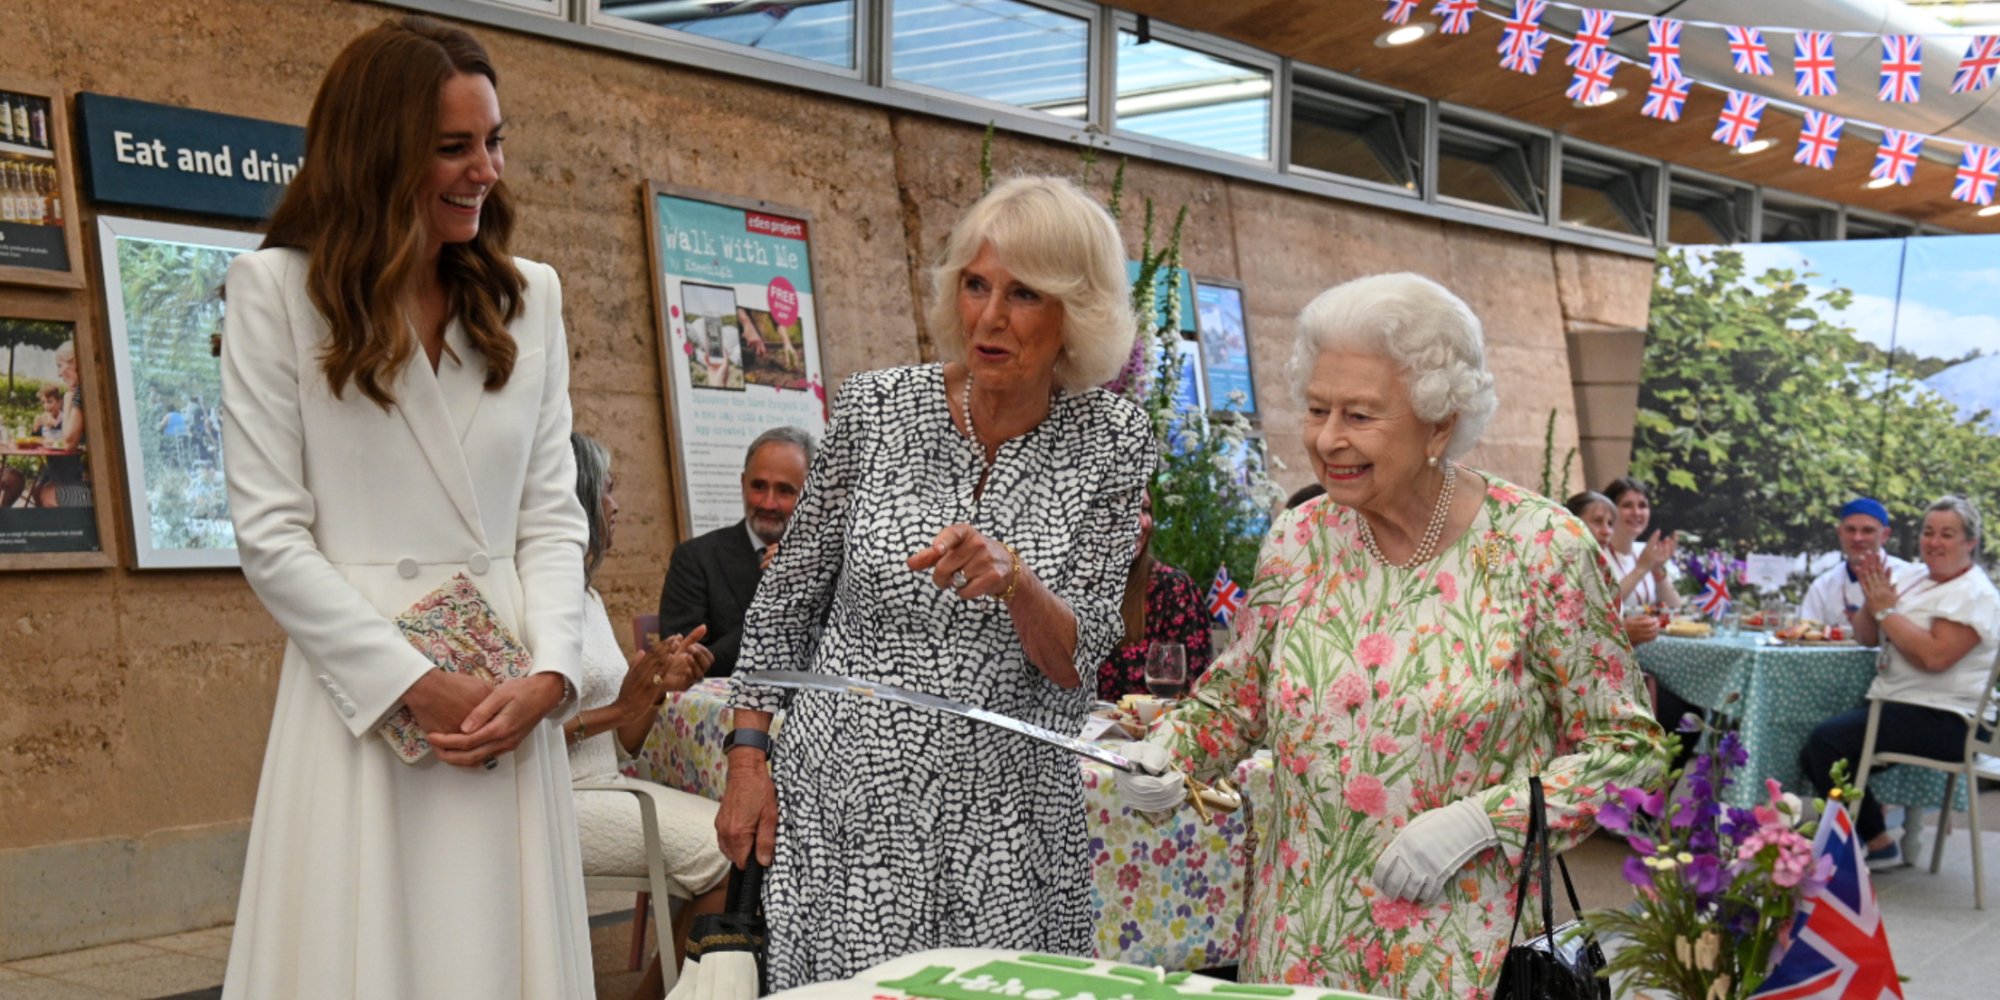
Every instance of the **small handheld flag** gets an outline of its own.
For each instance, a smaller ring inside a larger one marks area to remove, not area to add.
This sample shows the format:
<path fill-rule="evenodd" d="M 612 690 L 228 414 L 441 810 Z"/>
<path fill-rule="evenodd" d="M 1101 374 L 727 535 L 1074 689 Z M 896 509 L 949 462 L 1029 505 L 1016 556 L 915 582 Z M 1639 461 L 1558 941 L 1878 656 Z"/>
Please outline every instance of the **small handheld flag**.
<path fill-rule="evenodd" d="M 1218 569 L 1207 598 L 1208 607 L 1212 618 L 1221 625 L 1228 626 L 1235 614 L 1241 611 L 1244 606 L 1247 596 L 1243 588 L 1231 579 L 1226 565 L 1221 565 Z"/>

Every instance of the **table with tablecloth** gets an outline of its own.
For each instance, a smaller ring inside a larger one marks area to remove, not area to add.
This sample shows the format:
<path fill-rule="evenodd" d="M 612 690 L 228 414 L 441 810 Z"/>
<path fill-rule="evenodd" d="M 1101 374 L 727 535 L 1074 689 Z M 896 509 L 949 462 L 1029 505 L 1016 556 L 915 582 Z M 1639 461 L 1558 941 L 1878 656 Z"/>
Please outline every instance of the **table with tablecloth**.
<path fill-rule="evenodd" d="M 1245 761 L 1236 771 L 1235 782 L 1245 794 L 1245 809 L 1204 819 L 1190 806 L 1158 819 L 1122 809 L 1115 793 L 1116 771 L 1100 763 L 1080 759 L 1092 856 L 1092 902 L 1098 957 L 1139 965 L 1188 970 L 1236 965 L 1242 953 L 1243 916 L 1255 842 L 1254 817 L 1271 803 L 1272 771 L 1268 756 Z M 721 798 L 727 766 L 721 745 L 729 724 L 726 681 L 709 680 L 682 694 L 668 696 L 659 720 L 635 760 L 636 776 L 714 799 Z"/>
<path fill-rule="evenodd" d="M 1876 674 L 1876 649 L 1849 645 L 1780 645 L 1761 634 L 1701 639 L 1663 637 L 1636 648 L 1641 668 L 1678 696 L 1710 713 L 1733 718 L 1750 758 L 1729 798 L 1739 805 L 1752 805 L 1764 799 L 1763 778 L 1777 778 L 1787 790 L 1809 795 L 1811 791 L 1797 759 L 1813 729 L 1825 719 L 1866 705 L 1865 695 Z M 1945 776 L 1940 772 L 1898 766 L 1872 776 L 1867 791 L 1886 803 L 1934 808 L 1943 798 Z M 1677 720 L 1662 720 L 1670 729 Z"/>

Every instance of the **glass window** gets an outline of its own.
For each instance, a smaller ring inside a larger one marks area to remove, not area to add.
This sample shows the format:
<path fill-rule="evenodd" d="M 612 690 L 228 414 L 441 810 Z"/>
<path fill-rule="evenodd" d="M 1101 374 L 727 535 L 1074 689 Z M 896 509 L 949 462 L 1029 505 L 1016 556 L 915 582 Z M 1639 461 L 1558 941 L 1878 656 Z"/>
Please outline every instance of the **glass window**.
<path fill-rule="evenodd" d="M 1156 39 L 1142 43 L 1134 32 L 1121 31 L 1118 38 L 1116 80 L 1117 92 L 1115 122 L 1118 129 L 1259 160 L 1270 159 L 1271 73 L 1264 69 L 1235 63 Z"/>
<path fill-rule="evenodd" d="M 1546 191 L 1544 141 L 1537 138 L 1507 135 L 1449 123 L 1440 125 L 1438 172 L 1438 195 L 1538 217 L 1543 217 Z"/>
<path fill-rule="evenodd" d="M 1686 245 L 1729 244 L 1746 242 L 1748 234 L 1743 192 L 1730 188 L 1718 188 L 1683 180 L 1673 180 L 1669 189 L 1668 239 L 1670 243 Z"/>
<path fill-rule="evenodd" d="M 1651 240 L 1653 233 L 1652 214 L 1653 194 L 1652 171 L 1607 160 L 1597 160 L 1566 151 L 1563 158 L 1560 212 L 1563 224 L 1625 234 Z"/>
<path fill-rule="evenodd" d="M 892 9 L 892 66 L 895 79 L 1076 119 L 1085 118 L 1088 84 L 1089 22 L 1013 0 L 895 0 Z"/>
<path fill-rule="evenodd" d="M 1420 162 L 1416 150 L 1420 147 L 1422 116 L 1419 108 L 1404 100 L 1360 91 L 1341 92 L 1320 83 L 1294 80 L 1290 111 L 1291 139 L 1290 162 L 1296 166 L 1389 185 L 1415 192 L 1420 184 Z"/>
<path fill-rule="evenodd" d="M 1767 195 L 1764 201 L 1760 242 L 1792 242 L 1830 240 L 1834 238 L 1837 220 L 1836 210 L 1819 206 L 1786 203 Z"/>
<path fill-rule="evenodd" d="M 600 0 L 600 13 L 606 17 L 706 37 L 754 49 L 844 68 L 855 66 L 856 0 L 640 0 Z"/>
<path fill-rule="evenodd" d="M 1845 237 L 1850 240 L 1867 239 L 1902 238 L 1913 234 L 1914 228 L 1909 222 L 1892 218 L 1879 218 L 1851 212 L 1847 215 Z"/>

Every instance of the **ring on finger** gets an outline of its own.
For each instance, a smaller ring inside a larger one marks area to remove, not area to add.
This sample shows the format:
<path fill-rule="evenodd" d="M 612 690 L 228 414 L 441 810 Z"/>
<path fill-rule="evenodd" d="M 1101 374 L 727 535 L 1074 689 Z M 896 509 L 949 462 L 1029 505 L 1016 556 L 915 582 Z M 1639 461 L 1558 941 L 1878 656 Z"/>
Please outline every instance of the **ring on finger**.
<path fill-rule="evenodd" d="M 954 572 L 950 581 L 954 590 L 961 590 L 968 586 L 970 581 L 962 570 Z"/>

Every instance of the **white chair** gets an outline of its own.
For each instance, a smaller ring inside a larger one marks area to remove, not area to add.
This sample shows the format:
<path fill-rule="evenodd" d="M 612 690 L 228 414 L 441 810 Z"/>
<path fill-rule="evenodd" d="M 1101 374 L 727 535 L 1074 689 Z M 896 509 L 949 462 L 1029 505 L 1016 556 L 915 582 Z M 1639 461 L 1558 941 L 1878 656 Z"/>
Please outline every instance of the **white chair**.
<path fill-rule="evenodd" d="M 1978 802 L 1978 780 L 1982 777 L 2000 781 L 2000 768 L 1991 759 L 2000 755 L 2000 725 L 1995 724 L 1996 708 L 1995 685 L 2000 683 L 2000 657 L 1996 657 L 1976 713 L 1963 713 L 1969 724 L 1961 759 L 1940 760 L 1908 754 L 1874 752 L 1883 699 L 1870 698 L 1870 708 L 1856 782 L 1857 799 L 1864 794 L 1871 769 L 1877 765 L 1906 765 L 1942 771 L 1947 774 L 1937 837 L 1931 853 L 1929 872 L 1938 873 L 1945 839 L 1950 830 L 1953 798 L 1960 775 L 1967 781 L 1967 808 L 1970 831 L 1976 908 L 1984 910 L 1981 835 Z M 1978 738 L 1982 725 L 1991 727 L 1988 739 Z"/>
<path fill-rule="evenodd" d="M 692 898 L 679 884 L 668 879 L 659 831 L 658 811 L 661 805 L 654 795 L 659 789 L 643 783 L 579 782 L 571 787 L 578 792 L 630 794 L 638 798 L 645 849 L 647 872 L 645 876 L 627 875 L 584 875 L 585 890 L 635 891 L 641 895 L 635 905 L 635 929 L 633 967 L 637 968 L 642 949 L 641 937 L 647 916 L 647 894 L 660 910 L 653 918 L 662 967 L 664 991 L 671 992 L 677 980 L 678 968 L 674 960 L 674 910 Z"/>

